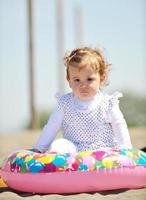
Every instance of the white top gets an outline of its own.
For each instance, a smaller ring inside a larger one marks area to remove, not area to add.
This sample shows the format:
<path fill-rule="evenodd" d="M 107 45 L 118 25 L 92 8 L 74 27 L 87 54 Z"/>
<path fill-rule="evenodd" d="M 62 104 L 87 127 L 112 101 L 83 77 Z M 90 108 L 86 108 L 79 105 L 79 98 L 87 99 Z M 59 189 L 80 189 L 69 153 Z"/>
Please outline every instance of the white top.
<path fill-rule="evenodd" d="M 102 94 L 104 93 L 99 92 L 95 97 L 89 100 L 81 100 L 76 97 L 71 93 L 66 94 L 58 98 L 58 103 L 55 109 L 51 115 L 47 123 L 43 129 L 43 132 L 36 145 L 32 146 L 42 152 L 47 150 L 56 136 L 59 130 L 62 128 L 64 129 L 63 138 L 67 139 L 72 142 L 76 147 L 78 151 L 84 151 L 93 150 L 104 147 L 113 147 L 117 148 L 126 147 L 131 147 L 131 142 L 126 123 L 122 113 L 119 108 L 119 102 L 118 98 L 122 96 L 122 93 L 116 92 L 112 95 Z"/>

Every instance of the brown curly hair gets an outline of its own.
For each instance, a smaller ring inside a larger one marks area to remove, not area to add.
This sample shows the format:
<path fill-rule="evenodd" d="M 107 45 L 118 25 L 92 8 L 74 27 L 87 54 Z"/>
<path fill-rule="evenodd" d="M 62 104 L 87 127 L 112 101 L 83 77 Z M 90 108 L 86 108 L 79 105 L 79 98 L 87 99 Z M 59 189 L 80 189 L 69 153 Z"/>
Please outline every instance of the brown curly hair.
<path fill-rule="evenodd" d="M 79 67 L 79 69 L 80 69 L 88 65 L 89 66 L 90 66 L 96 71 L 94 72 L 99 72 L 100 75 L 106 78 L 104 79 L 107 80 L 108 70 L 109 72 L 111 64 L 108 64 L 104 58 L 101 51 L 100 50 L 87 47 L 83 47 L 85 48 L 77 48 L 75 49 L 69 54 L 64 57 L 65 65 L 66 65 L 67 79 L 69 79 L 69 68 L 70 66 Z"/>

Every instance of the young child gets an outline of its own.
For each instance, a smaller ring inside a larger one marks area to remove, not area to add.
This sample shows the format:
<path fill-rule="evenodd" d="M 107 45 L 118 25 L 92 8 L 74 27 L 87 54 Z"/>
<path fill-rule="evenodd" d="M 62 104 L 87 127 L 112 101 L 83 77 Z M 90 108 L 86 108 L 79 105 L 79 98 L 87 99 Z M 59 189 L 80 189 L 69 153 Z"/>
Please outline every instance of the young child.
<path fill-rule="evenodd" d="M 122 96 L 121 93 L 117 92 L 112 95 L 103 94 L 100 90 L 107 80 L 109 68 L 110 64 L 107 64 L 100 51 L 90 48 L 84 47 L 86 48 L 79 48 L 72 51 L 69 55 L 65 57 L 65 60 L 67 76 L 66 77 L 72 92 L 62 96 L 58 99 L 58 103 L 55 109 L 49 119 L 43 130 L 42 134 L 35 145 L 34 145 L 32 150 L 38 152 L 45 152 L 51 145 L 51 151 L 59 152 L 63 153 L 68 152 L 82 151 L 95 150 L 101 148 L 113 147 L 116 148 L 123 148 L 121 147 L 130 148 L 131 144 L 130 138 L 125 120 L 119 108 L 119 102 L 118 98 Z M 63 134 L 63 138 L 53 142 L 53 141 L 61 127 L 64 131 Z"/>

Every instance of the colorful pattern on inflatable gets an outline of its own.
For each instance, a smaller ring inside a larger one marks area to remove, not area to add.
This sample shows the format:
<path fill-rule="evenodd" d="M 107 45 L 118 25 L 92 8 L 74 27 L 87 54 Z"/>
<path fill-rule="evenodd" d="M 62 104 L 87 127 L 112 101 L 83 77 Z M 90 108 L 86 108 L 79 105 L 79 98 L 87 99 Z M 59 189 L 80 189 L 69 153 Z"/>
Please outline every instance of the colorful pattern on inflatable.
<path fill-rule="evenodd" d="M 124 188 L 140 188 L 146 186 L 146 154 L 143 152 L 135 148 L 129 149 L 111 149 L 106 149 L 94 151 L 71 153 L 62 154 L 48 153 L 42 154 L 36 153 L 29 151 L 23 150 L 15 152 L 8 156 L 3 163 L 1 173 L 2 177 L 8 186 L 12 188 L 17 190 L 26 192 L 47 193 L 70 193 L 85 192 L 107 190 L 117 189 Z"/>

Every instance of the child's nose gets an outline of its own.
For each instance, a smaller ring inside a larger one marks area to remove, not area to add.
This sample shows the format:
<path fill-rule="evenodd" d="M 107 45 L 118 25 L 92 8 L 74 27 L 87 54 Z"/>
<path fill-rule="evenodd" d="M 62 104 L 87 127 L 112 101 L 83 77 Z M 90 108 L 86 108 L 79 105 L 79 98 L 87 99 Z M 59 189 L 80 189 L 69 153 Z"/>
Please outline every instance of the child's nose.
<path fill-rule="evenodd" d="M 83 88 L 87 86 L 87 83 L 85 82 L 81 82 L 80 86 Z"/>

